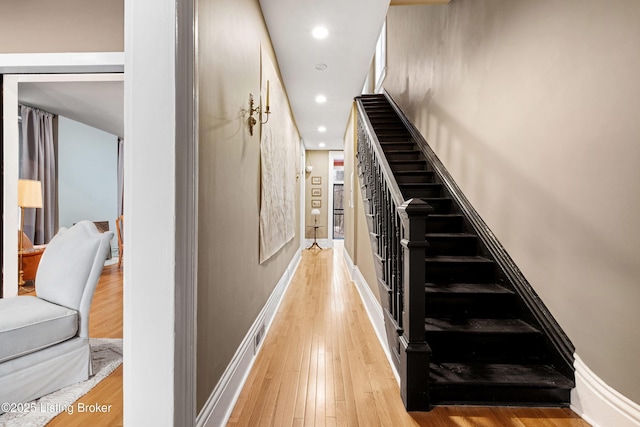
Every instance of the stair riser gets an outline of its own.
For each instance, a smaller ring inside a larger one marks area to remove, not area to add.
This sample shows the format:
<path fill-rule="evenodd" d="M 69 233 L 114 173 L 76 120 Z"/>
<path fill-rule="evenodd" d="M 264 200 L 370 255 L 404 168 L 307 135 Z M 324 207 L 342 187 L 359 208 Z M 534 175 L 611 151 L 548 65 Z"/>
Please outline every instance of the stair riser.
<path fill-rule="evenodd" d="M 542 361 L 544 346 L 540 334 L 477 334 L 434 332 L 426 332 L 426 340 L 432 350 L 432 363 L 453 362 L 462 362 L 521 363 L 538 363 Z"/>
<path fill-rule="evenodd" d="M 431 214 L 448 214 L 451 209 L 451 199 L 438 199 L 434 200 L 429 198 L 422 199 L 427 202 L 434 210 Z M 427 232 L 431 232 L 428 227 L 427 228 Z M 429 223 L 430 219 L 427 219 L 427 223 Z"/>
<path fill-rule="evenodd" d="M 400 185 L 404 184 L 423 183 L 433 183 L 433 174 L 430 172 L 421 172 L 421 173 L 401 175 L 401 174 L 396 175 L 396 182 Z"/>
<path fill-rule="evenodd" d="M 480 318 L 504 318 L 509 317 L 513 314 L 510 309 L 513 306 L 514 296 L 506 293 L 505 295 L 491 295 L 439 296 L 426 295 L 425 300 L 425 308 L 427 316 L 434 317 L 457 317 Z"/>
<path fill-rule="evenodd" d="M 390 143 L 394 143 L 413 144 L 413 141 L 410 135 L 404 134 L 399 135 L 397 134 L 387 134 L 383 135 L 377 135 L 379 141 L 383 144 Z"/>
<path fill-rule="evenodd" d="M 414 151 L 406 151 L 396 152 L 390 151 L 386 154 L 387 160 L 421 160 L 422 156 L 420 152 Z"/>
<path fill-rule="evenodd" d="M 383 151 L 388 152 L 386 151 L 405 150 L 412 150 L 416 147 L 414 143 L 412 142 L 398 142 L 394 143 L 388 142 L 381 142 L 382 148 L 383 146 Z"/>
<path fill-rule="evenodd" d="M 400 186 L 401 191 L 405 199 L 414 198 L 436 198 L 442 196 L 442 190 L 440 184 L 426 184 L 426 185 L 415 187 L 417 186 Z"/>
<path fill-rule="evenodd" d="M 384 117 L 384 122 L 379 123 L 374 126 L 374 130 L 376 134 L 381 133 L 388 133 L 409 134 L 401 123 L 398 123 L 397 120 L 389 119 L 388 117 Z"/>
<path fill-rule="evenodd" d="M 461 237 L 428 237 L 427 240 L 430 246 L 429 251 L 430 255 L 458 255 L 462 256 L 469 255 L 475 255 L 477 252 L 477 238 L 474 236 L 463 236 Z"/>
<path fill-rule="evenodd" d="M 426 171 L 427 165 L 425 161 L 404 161 L 400 162 L 396 162 L 390 163 L 390 165 L 393 171 Z"/>
<path fill-rule="evenodd" d="M 460 262 L 432 262 L 426 261 L 426 273 L 425 282 L 440 283 L 452 283 L 456 282 L 465 283 L 487 283 L 494 280 L 494 265 L 490 263 Z"/>
<path fill-rule="evenodd" d="M 444 233 L 461 232 L 463 229 L 463 221 L 462 217 L 434 217 L 432 216 L 427 218 L 426 225 L 426 233 Z"/>
<path fill-rule="evenodd" d="M 537 406 L 560 407 L 569 407 L 571 389 L 558 388 L 540 389 L 536 388 L 520 387 L 480 386 L 476 387 L 470 386 L 459 386 L 437 387 L 433 386 L 430 391 L 430 400 L 433 405 L 456 405 L 503 406 Z"/>

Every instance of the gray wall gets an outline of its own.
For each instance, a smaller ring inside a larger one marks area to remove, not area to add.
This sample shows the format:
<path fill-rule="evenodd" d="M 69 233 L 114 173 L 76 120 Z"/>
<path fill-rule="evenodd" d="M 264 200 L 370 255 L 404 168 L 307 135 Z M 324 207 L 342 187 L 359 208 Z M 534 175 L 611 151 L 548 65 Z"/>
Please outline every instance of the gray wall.
<path fill-rule="evenodd" d="M 640 282 L 640 187 L 640 121 L 637 116 L 640 109 L 640 2 L 633 0 L 548 0 L 526 1 L 500 0 L 457 0 L 445 6 L 392 6 L 388 16 L 388 68 L 385 86 L 420 129 L 478 211 L 498 237 L 575 344 L 577 353 L 600 378 L 635 402 L 640 402 L 640 328 Z"/>
<path fill-rule="evenodd" d="M 197 346 L 197 409 L 200 410 L 215 387 L 239 346 L 299 247 L 300 235 L 296 237 L 268 261 L 259 265 L 260 151 L 259 126 L 250 137 L 242 110 L 247 108 L 250 91 L 255 96 L 260 93 L 260 58 L 261 46 L 270 52 L 273 63 L 277 64 L 259 5 L 257 0 L 202 0 L 198 2 L 199 14 L 199 125 L 200 131 L 199 154 L 199 224 Z M 300 194 L 296 194 L 296 207 L 300 206 Z M 272 110 L 278 108 L 289 110 L 288 106 L 272 106 Z M 296 211 L 296 222 L 300 221 L 300 213 Z"/>
<path fill-rule="evenodd" d="M 344 189 L 345 199 L 345 235 L 344 246 L 349 256 L 364 278 L 372 292 L 380 302 L 379 293 L 372 248 L 361 190 L 361 183 L 359 178 L 356 157 L 357 153 L 356 112 L 354 107 L 344 136 L 345 185 Z"/>
<path fill-rule="evenodd" d="M 0 7 L 0 53 L 41 53 L 64 52 L 124 52 L 124 0 L 66 0 L 46 1 L 2 0 Z"/>
<path fill-rule="evenodd" d="M 59 225 L 63 227 L 69 227 L 80 220 L 101 221 L 109 220 L 111 230 L 115 232 L 115 219 L 117 215 L 117 136 L 108 133 L 64 117 L 59 116 L 58 121 L 58 203 Z M 117 247 L 117 239 L 112 239 L 112 247 Z"/>

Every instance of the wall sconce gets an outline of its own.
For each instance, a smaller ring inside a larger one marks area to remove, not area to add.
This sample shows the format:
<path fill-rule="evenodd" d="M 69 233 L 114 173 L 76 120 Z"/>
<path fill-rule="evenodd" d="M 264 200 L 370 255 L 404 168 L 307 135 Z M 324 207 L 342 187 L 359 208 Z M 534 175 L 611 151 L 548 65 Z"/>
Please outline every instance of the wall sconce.
<path fill-rule="evenodd" d="M 254 107 L 254 98 L 252 93 L 250 93 L 249 98 L 249 113 L 248 124 L 250 135 L 253 135 L 253 127 L 257 124 L 258 120 L 253 116 L 255 112 L 259 117 L 260 123 L 265 125 L 268 121 L 270 112 L 269 97 L 269 80 L 267 80 L 266 103 L 265 109 L 263 112 L 261 106 Z M 263 123 L 262 118 L 263 114 L 266 114 L 266 119 Z"/>

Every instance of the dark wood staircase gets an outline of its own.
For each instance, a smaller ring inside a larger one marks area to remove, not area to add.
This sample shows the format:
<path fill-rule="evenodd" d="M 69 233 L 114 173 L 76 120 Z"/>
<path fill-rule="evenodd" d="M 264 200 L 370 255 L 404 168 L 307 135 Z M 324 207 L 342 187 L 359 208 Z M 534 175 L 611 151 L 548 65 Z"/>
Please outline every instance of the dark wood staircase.
<path fill-rule="evenodd" d="M 573 346 L 502 247 L 468 202 L 435 154 L 389 96 L 385 94 L 358 96 L 359 120 L 358 158 L 363 192 L 377 265 L 382 302 L 390 347 L 402 379 L 409 382 L 422 369 L 426 385 L 415 384 L 404 387 L 403 396 L 408 410 L 428 410 L 434 405 L 457 404 L 488 405 L 568 406 L 573 386 Z M 405 211 L 418 200 L 424 212 L 424 241 L 416 241 L 408 235 Z M 423 249 L 424 264 L 416 267 L 418 273 L 406 271 L 410 250 Z M 424 334 L 414 332 L 411 338 L 407 332 L 407 324 L 414 321 L 407 311 L 424 317 Z M 422 363 L 413 363 L 411 345 L 422 348 Z M 424 302 L 411 301 L 409 295 L 423 295 Z M 424 292 L 414 290 L 418 285 Z"/>

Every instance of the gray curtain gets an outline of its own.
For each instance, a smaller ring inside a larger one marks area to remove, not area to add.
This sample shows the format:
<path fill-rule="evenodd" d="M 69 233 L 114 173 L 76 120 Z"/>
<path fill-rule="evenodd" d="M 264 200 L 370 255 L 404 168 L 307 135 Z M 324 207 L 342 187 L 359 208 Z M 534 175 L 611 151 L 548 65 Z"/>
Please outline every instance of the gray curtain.
<path fill-rule="evenodd" d="M 56 191 L 56 159 L 53 128 L 53 114 L 30 107 L 21 105 L 20 109 L 22 120 L 22 138 L 20 154 L 20 178 L 37 180 L 42 183 L 43 209 L 25 208 L 25 232 L 35 245 L 48 243 L 55 234 L 55 221 L 57 212 L 56 203 L 57 198 Z"/>
<path fill-rule="evenodd" d="M 119 216 L 123 215 L 124 177 L 124 140 L 121 136 L 118 139 L 118 155 L 117 160 L 118 164 L 117 177 L 117 183 L 118 187 L 117 192 L 118 204 L 117 211 Z"/>

